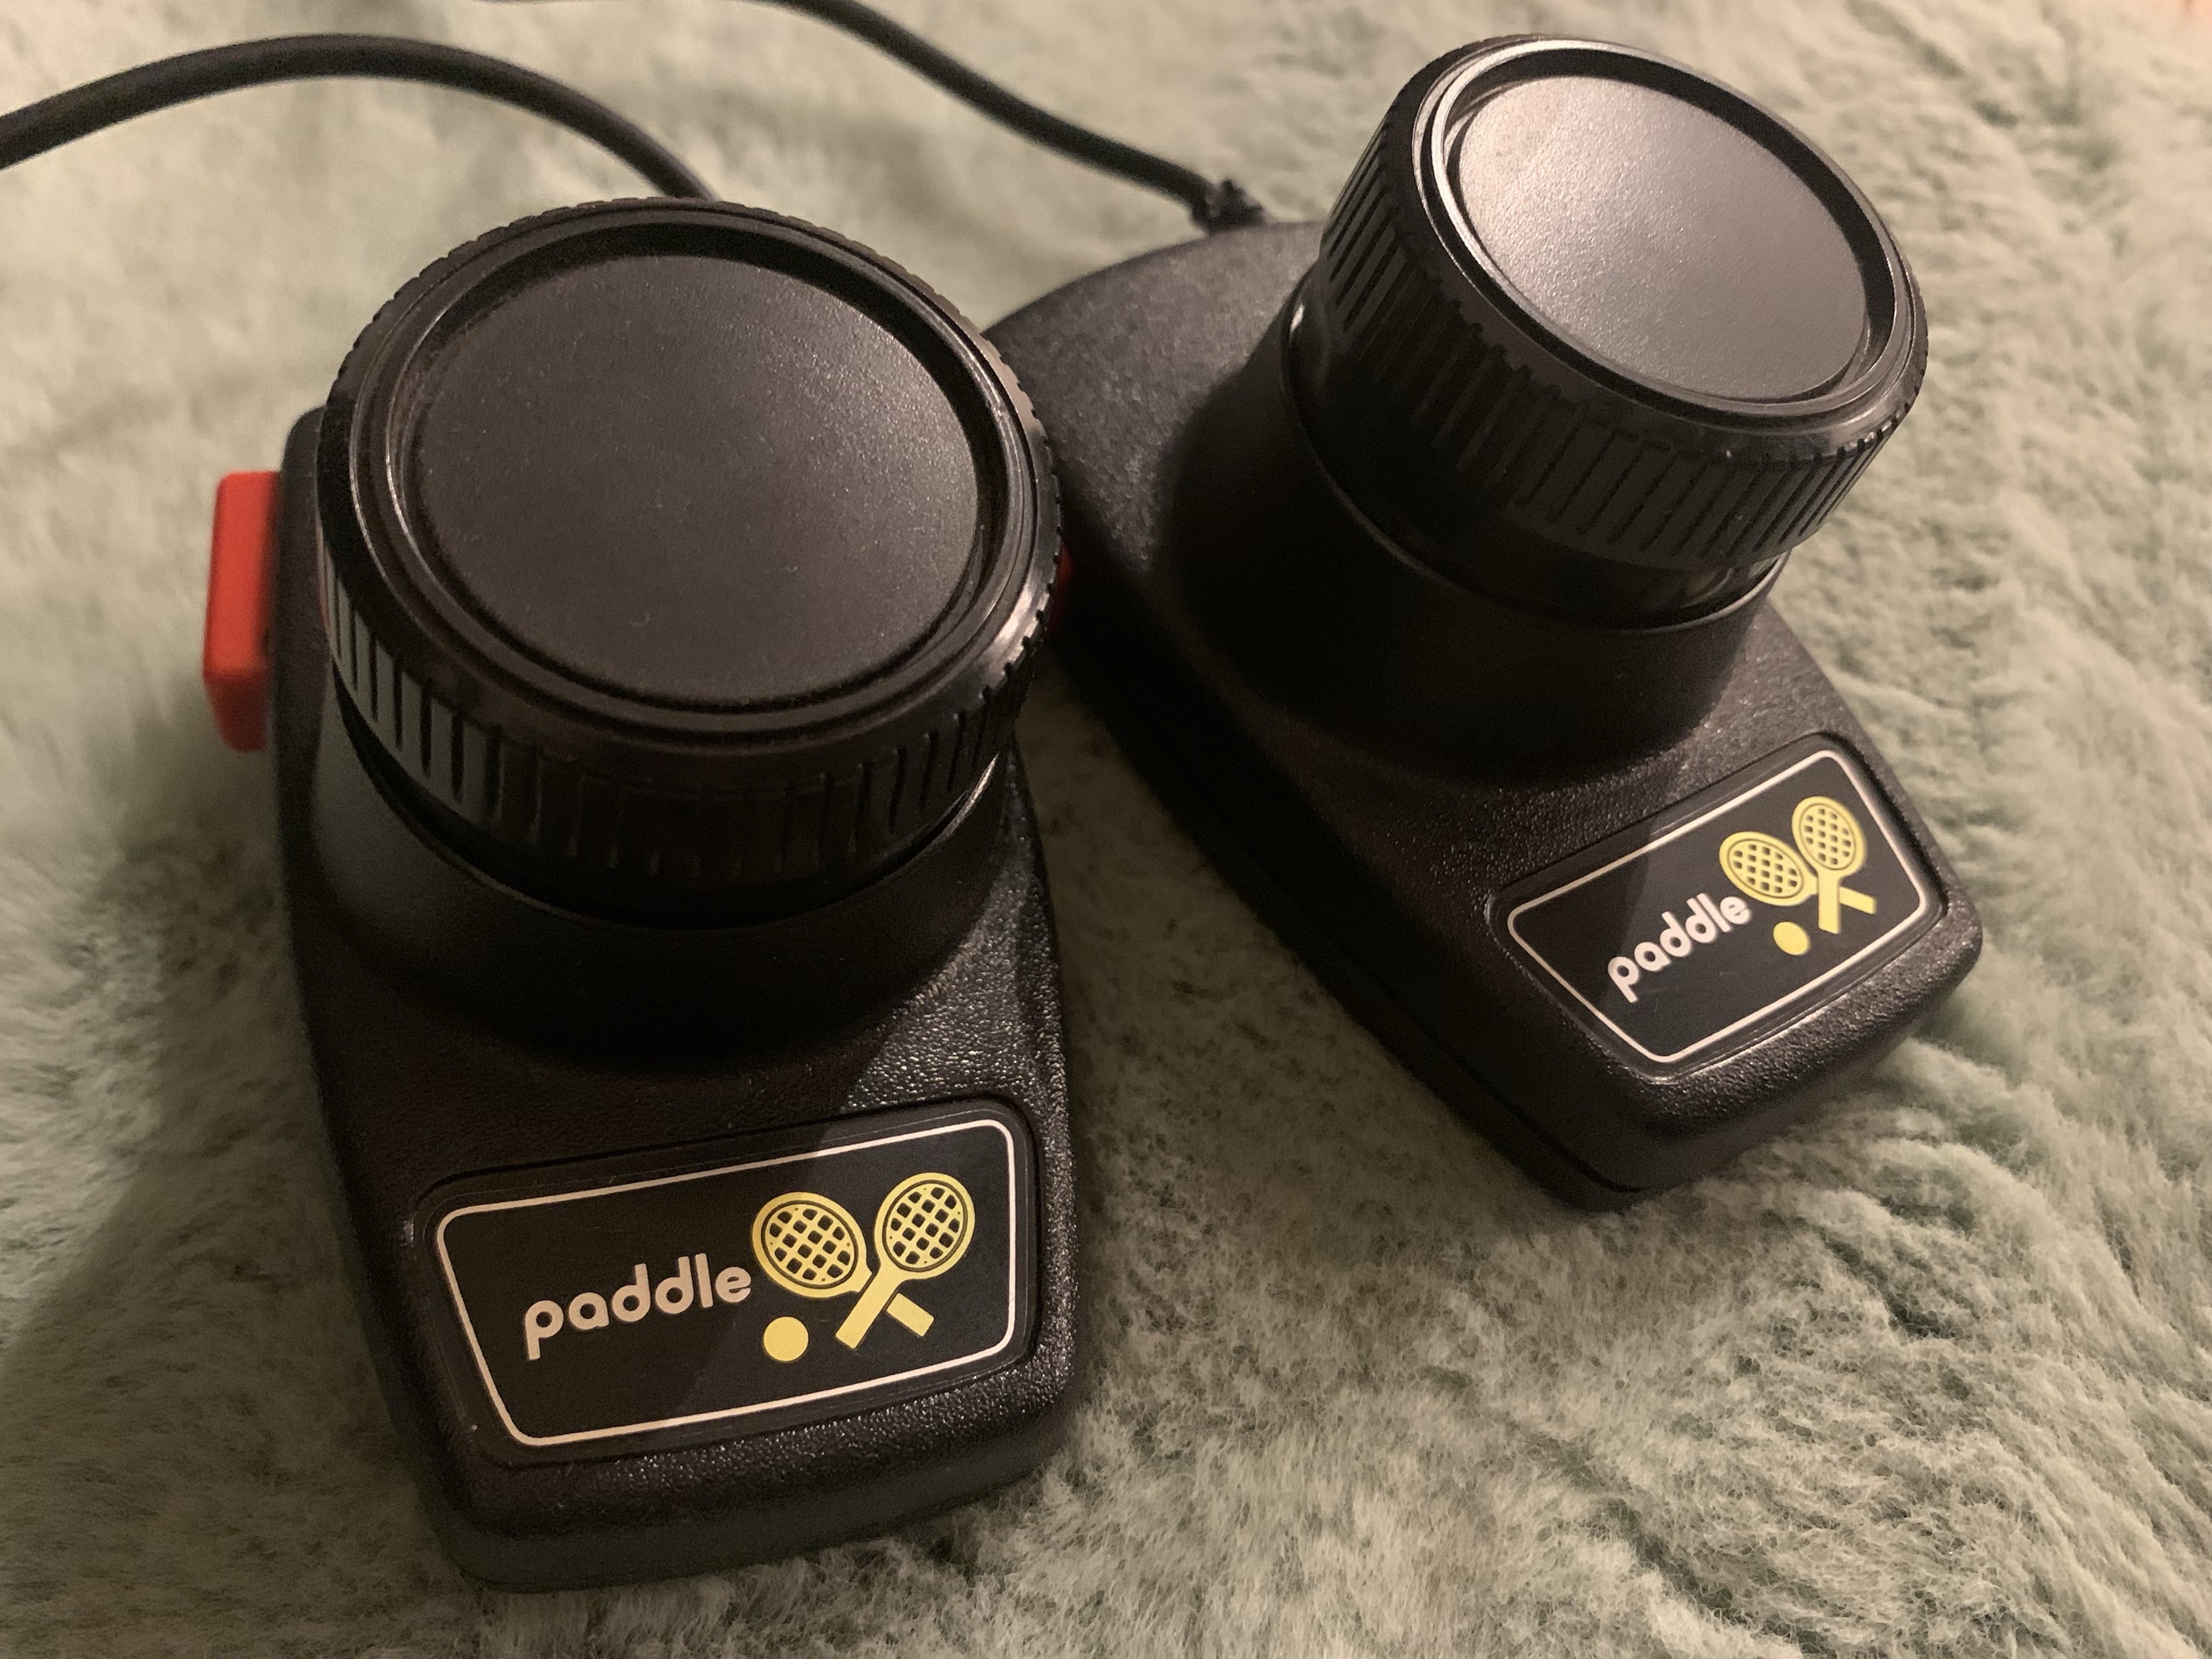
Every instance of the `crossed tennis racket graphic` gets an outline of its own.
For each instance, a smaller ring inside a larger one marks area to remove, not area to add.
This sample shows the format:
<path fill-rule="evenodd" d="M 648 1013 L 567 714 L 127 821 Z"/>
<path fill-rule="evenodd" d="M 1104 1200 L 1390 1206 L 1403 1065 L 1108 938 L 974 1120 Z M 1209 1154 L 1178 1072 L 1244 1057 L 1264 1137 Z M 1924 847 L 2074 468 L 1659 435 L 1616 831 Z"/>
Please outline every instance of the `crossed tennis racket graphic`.
<path fill-rule="evenodd" d="M 1843 885 L 1844 878 L 1856 873 L 1865 864 L 1868 848 L 1864 832 L 1850 810 L 1832 798 L 1817 794 L 1802 799 L 1792 812 L 1791 829 L 1795 847 L 1764 832 L 1745 831 L 1730 835 L 1719 846 L 1719 862 L 1730 881 L 1746 895 L 1773 906 L 1788 907 L 1817 897 L 1817 926 L 1828 934 L 1840 933 L 1840 906 L 1872 915 L 1877 908 L 1875 897 Z M 1802 931 L 1786 922 L 1776 928 L 1777 943 L 1792 954 L 1802 954 Z M 1796 933 L 1795 941 L 1784 939 L 1784 927 Z"/>
<path fill-rule="evenodd" d="M 937 1278 L 961 1261 L 974 1235 L 975 1218 L 973 1200 L 962 1182 L 949 1175 L 932 1172 L 910 1176 L 894 1187 L 878 1206 L 872 1231 L 876 1266 L 872 1271 L 860 1227 L 851 1213 L 830 1198 L 808 1192 L 789 1192 L 769 1200 L 757 1213 L 751 1231 L 755 1255 L 769 1278 L 786 1290 L 813 1300 L 856 1294 L 858 1300 L 835 1333 L 841 1344 L 855 1350 L 884 1313 L 918 1337 L 927 1334 L 934 1317 L 904 1294 L 903 1285 Z"/>

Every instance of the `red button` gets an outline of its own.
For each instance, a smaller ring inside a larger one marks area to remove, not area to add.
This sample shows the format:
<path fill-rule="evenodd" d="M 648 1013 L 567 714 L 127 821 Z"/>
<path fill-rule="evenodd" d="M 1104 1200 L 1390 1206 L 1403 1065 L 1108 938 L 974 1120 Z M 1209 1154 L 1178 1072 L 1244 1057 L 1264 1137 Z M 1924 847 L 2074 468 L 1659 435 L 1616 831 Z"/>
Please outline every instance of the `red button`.
<path fill-rule="evenodd" d="M 267 641 L 277 527 L 280 475 L 274 471 L 244 471 L 226 475 L 219 483 L 216 497 L 202 676 L 218 730 L 227 745 L 240 751 L 256 751 L 264 746 L 270 671 Z"/>

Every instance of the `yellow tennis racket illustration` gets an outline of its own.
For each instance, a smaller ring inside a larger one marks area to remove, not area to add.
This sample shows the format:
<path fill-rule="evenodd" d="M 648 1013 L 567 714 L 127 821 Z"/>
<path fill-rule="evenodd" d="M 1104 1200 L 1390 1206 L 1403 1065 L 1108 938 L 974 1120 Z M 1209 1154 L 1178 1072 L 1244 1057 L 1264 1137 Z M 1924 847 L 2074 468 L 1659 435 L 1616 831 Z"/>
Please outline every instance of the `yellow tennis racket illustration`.
<path fill-rule="evenodd" d="M 866 1291 L 872 1279 L 860 1228 L 852 1214 L 834 1200 L 813 1193 L 792 1192 L 772 1200 L 757 1212 L 752 1228 L 753 1254 L 772 1281 L 799 1296 L 817 1300 Z M 891 1316 L 917 1336 L 927 1334 L 933 1317 L 901 1294 L 887 1297 Z"/>
<path fill-rule="evenodd" d="M 1794 848 L 1777 837 L 1759 832 L 1742 831 L 1726 837 L 1719 850 L 1719 862 L 1731 882 L 1745 893 L 1764 902 L 1786 908 L 1798 904 L 1815 893 L 1819 880 Z M 1802 956 L 1810 947 L 1810 937 L 1797 922 L 1786 920 L 1775 924 L 1771 936 L 1777 947 L 1790 956 Z"/>
<path fill-rule="evenodd" d="M 856 1349 L 888 1304 L 895 1307 L 898 1288 L 907 1282 L 931 1279 L 947 1272 L 962 1259 L 972 1238 L 976 1221 L 972 1199 L 961 1182 L 945 1174 L 925 1173 L 908 1177 L 891 1190 L 878 1209 L 873 1234 L 879 1270 L 836 1333 L 838 1341 Z"/>
<path fill-rule="evenodd" d="M 1784 907 L 1798 904 L 1816 890 L 1816 878 L 1792 847 L 1774 836 L 1761 832 L 1744 831 L 1730 835 L 1721 844 L 1718 861 L 1731 882 L 1747 895 L 1767 903 Z"/>
<path fill-rule="evenodd" d="M 1856 817 L 1843 805 L 1826 796 L 1812 796 L 1799 801 L 1792 815 L 1791 828 L 1797 849 L 1817 874 L 1820 928 L 1832 933 L 1840 933 L 1839 902 L 1869 915 L 1876 911 L 1874 897 L 1841 885 L 1842 879 L 1860 871 L 1867 858 L 1867 842 Z"/>

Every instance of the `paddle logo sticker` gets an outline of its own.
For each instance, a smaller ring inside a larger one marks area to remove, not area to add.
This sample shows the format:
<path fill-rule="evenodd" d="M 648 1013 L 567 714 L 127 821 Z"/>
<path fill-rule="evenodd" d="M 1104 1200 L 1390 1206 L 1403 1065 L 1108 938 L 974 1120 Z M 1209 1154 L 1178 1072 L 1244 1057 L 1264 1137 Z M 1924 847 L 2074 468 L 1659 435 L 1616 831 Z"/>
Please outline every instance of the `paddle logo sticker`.
<path fill-rule="evenodd" d="M 514 1177 L 459 1182 L 437 1194 L 423 1231 L 455 1318 L 450 1348 L 490 1408 L 477 1427 L 503 1455 L 519 1459 L 594 1441 L 687 1442 L 821 1419 L 935 1389 L 1021 1357 L 1032 1322 L 1032 1151 L 1019 1116 L 994 1104 L 892 1110 L 764 1142 L 726 1144 L 721 1154 L 562 1170 L 517 1189 Z"/>
<path fill-rule="evenodd" d="M 1657 1066 L 1693 1063 L 1740 1045 L 1840 992 L 1936 921 L 1938 908 L 1932 882 L 1856 761 L 1832 742 L 1795 747 L 1517 886 L 1507 895 L 1506 933 L 1575 1014 Z"/>
<path fill-rule="evenodd" d="M 1718 852 L 1721 867 L 1736 888 L 1766 904 L 1796 906 L 1818 895 L 1818 927 L 1829 934 L 1841 934 L 1840 908 L 1844 903 L 1869 915 L 1880 913 L 1878 902 L 1867 893 L 1841 885 L 1843 877 L 1855 874 L 1865 863 L 1867 842 L 1858 821 L 1848 807 L 1826 796 L 1814 795 L 1801 799 L 1791 814 L 1792 845 L 1759 831 L 1740 831 L 1725 838 Z M 1803 956 L 1811 949 L 1811 939 L 1799 922 L 1787 920 L 1776 923 L 1771 933 L 1777 946 L 1789 955 Z"/>
<path fill-rule="evenodd" d="M 811 1299 L 855 1294 L 859 1300 L 835 1334 L 837 1340 L 855 1350 L 885 1311 L 915 1336 L 927 1336 L 935 1317 L 904 1295 L 902 1285 L 947 1273 L 963 1259 L 975 1231 L 975 1204 L 966 1188 L 952 1176 L 930 1172 L 908 1177 L 888 1194 L 878 1209 L 874 1231 L 877 1264 L 872 1273 L 854 1218 L 835 1201 L 812 1193 L 787 1193 L 763 1207 L 751 1229 L 755 1253 L 771 1279 L 794 1294 Z M 788 1363 L 804 1353 L 811 1338 L 801 1322 L 787 1316 L 771 1322 L 763 1334 L 763 1349 L 774 1358 Z"/>

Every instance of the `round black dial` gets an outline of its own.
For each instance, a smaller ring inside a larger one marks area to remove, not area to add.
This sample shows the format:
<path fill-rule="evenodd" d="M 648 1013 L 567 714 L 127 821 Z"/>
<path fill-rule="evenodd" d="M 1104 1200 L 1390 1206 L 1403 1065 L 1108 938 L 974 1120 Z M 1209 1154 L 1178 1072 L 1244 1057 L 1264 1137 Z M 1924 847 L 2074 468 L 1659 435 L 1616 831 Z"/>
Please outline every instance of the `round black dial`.
<path fill-rule="evenodd" d="M 1823 521 L 1909 408 L 1925 368 L 1926 325 L 1911 273 L 1873 208 L 1831 161 L 1774 115 L 1688 69 L 1632 49 L 1584 41 L 1520 38 L 1470 46 L 1430 64 L 1401 94 L 1340 196 L 1292 315 L 1291 350 L 1303 413 L 1321 454 L 1369 516 L 1455 575 L 1515 602 L 1591 619 L 1632 622 L 1711 608 L 1746 590 Z"/>
<path fill-rule="evenodd" d="M 504 228 L 465 247 L 416 278 L 371 324 L 340 373 L 324 416 L 317 478 L 331 654 L 357 737 L 382 778 L 470 855 L 527 890 L 599 909 L 710 921 L 804 907 L 864 882 L 924 840 L 975 792 L 1012 734 L 1053 579 L 1058 518 L 1042 434 L 1011 376 L 980 335 L 913 277 L 836 235 L 729 204 L 656 202 L 570 209 Z"/>

